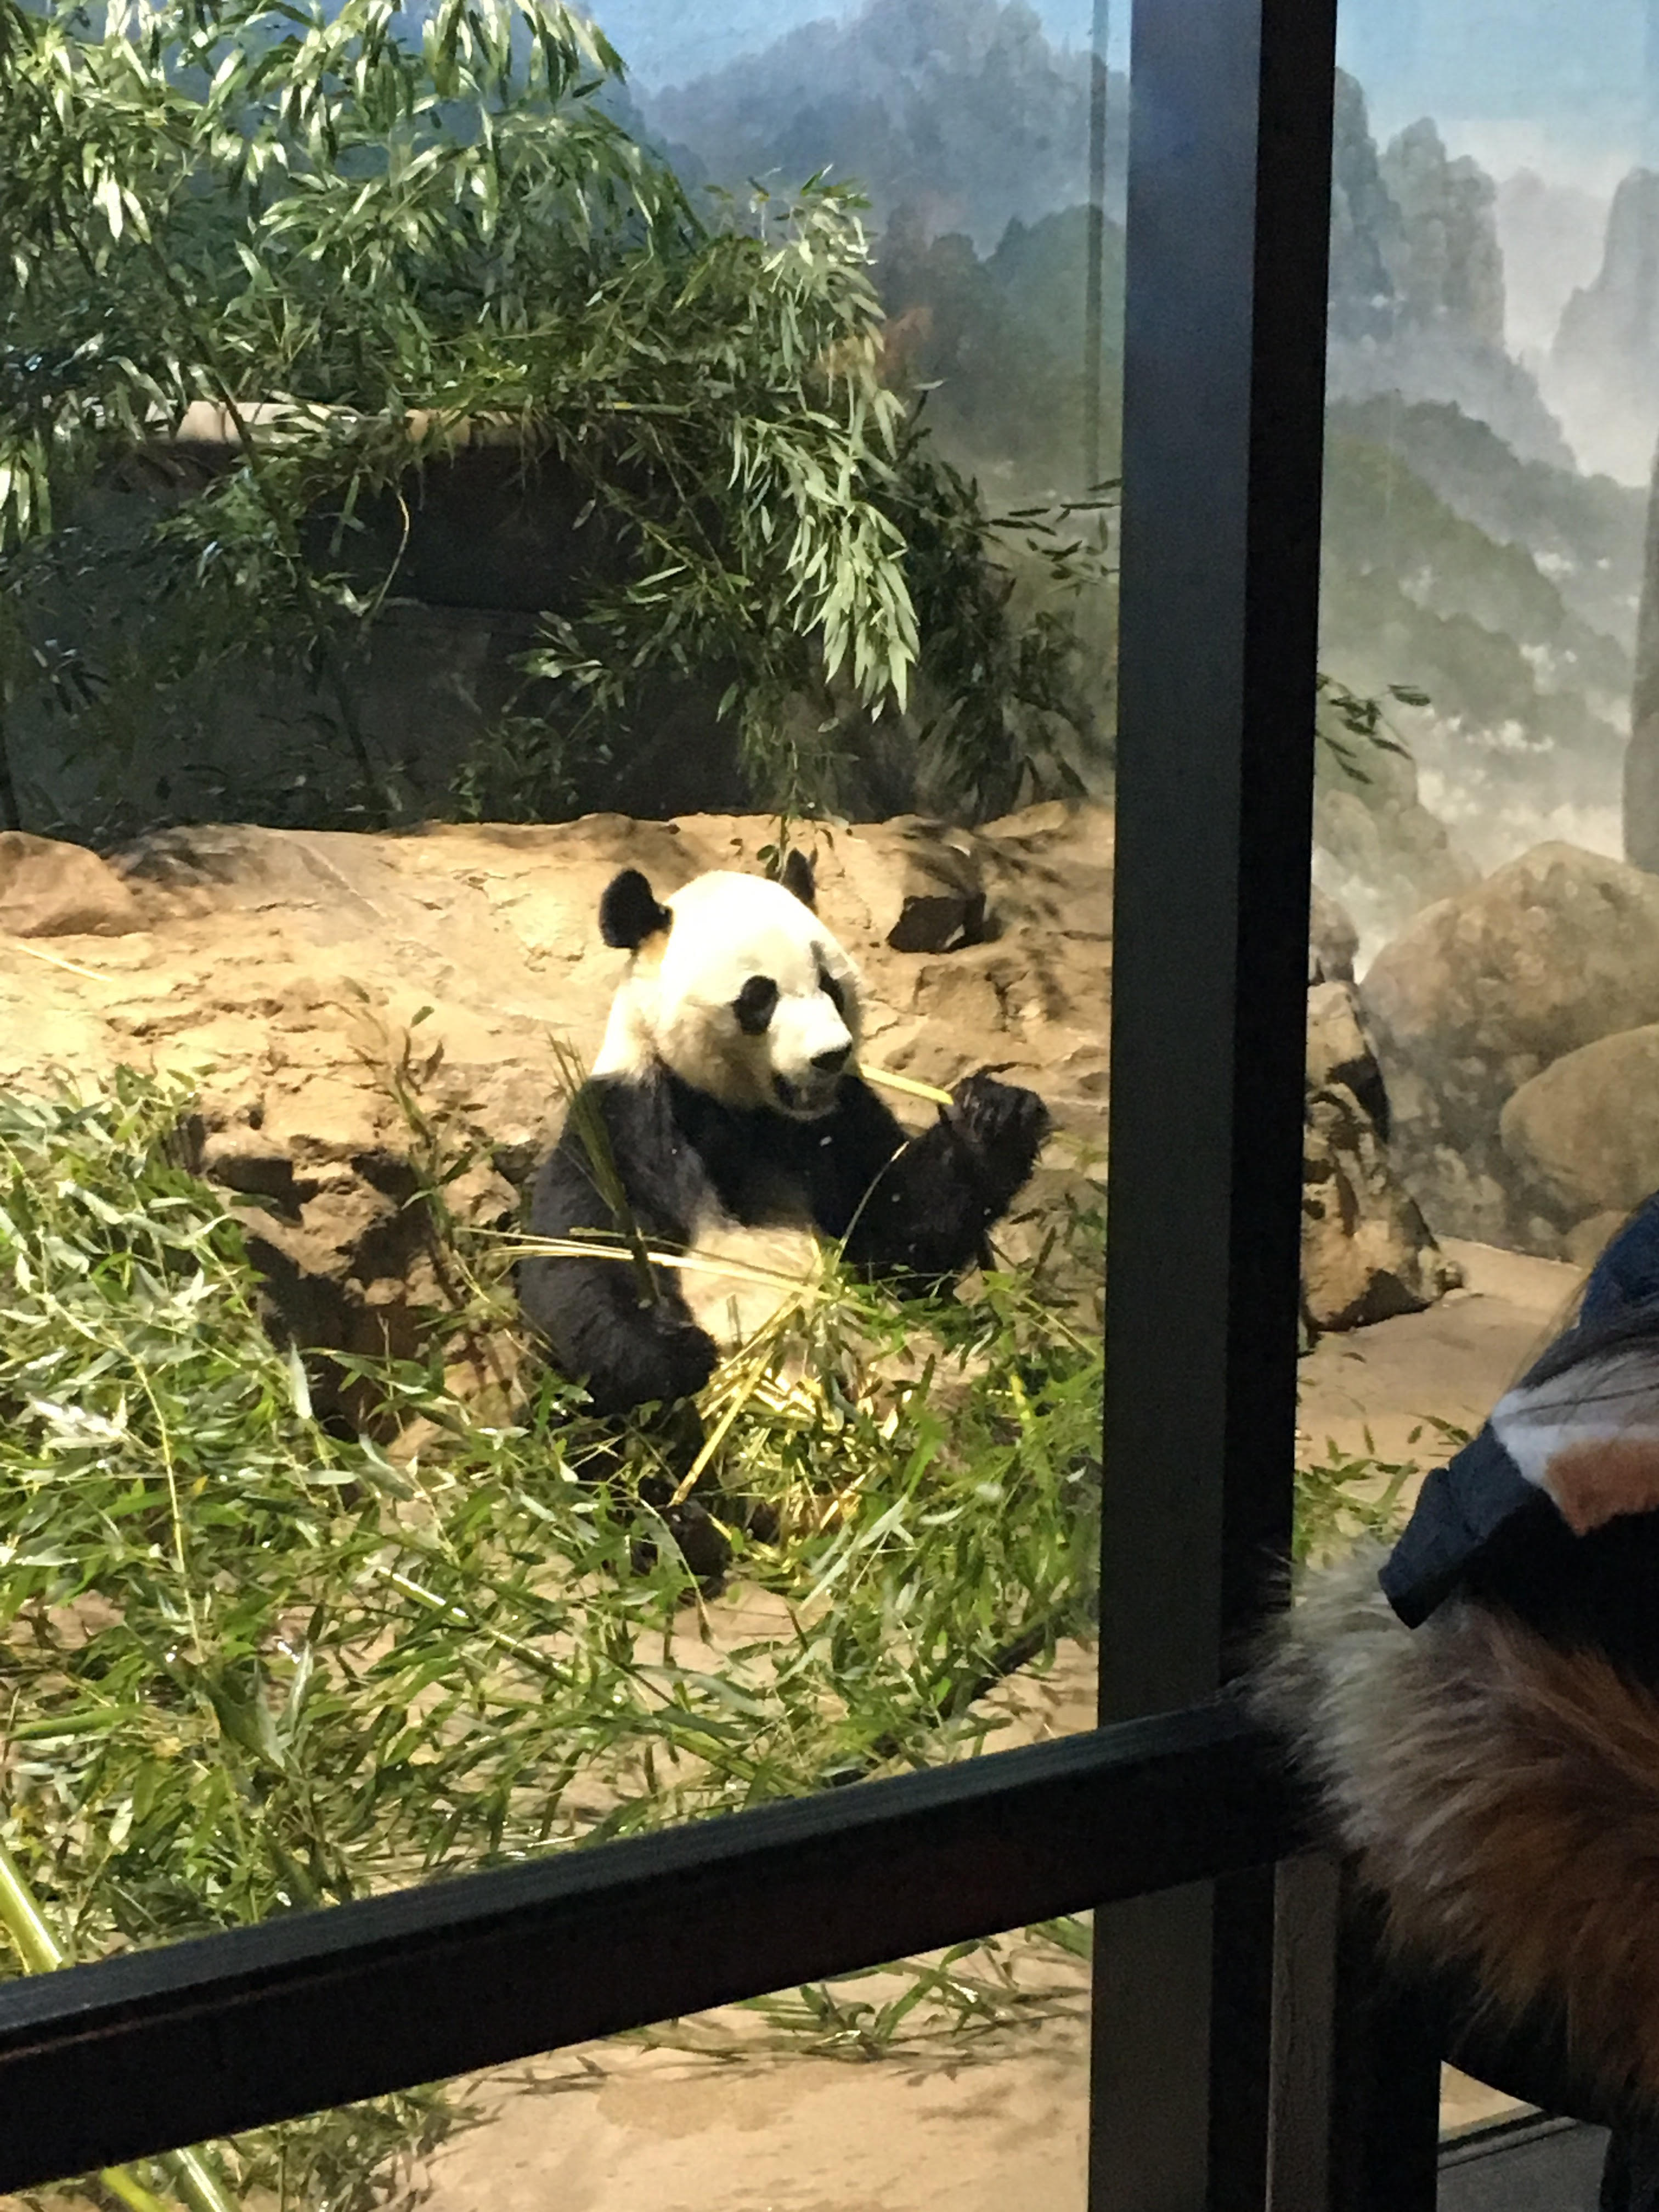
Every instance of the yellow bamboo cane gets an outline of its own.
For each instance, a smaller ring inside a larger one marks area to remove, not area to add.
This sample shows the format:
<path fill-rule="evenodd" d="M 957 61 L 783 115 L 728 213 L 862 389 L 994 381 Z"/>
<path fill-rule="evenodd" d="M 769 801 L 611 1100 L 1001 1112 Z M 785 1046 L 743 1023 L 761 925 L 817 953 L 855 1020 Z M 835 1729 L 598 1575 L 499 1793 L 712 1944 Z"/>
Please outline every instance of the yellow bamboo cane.
<path fill-rule="evenodd" d="M 53 1972 L 64 1965 L 64 1954 L 9 1849 L 0 1841 L 0 1922 L 27 1973 Z M 188 2149 L 165 2154 L 157 2160 L 193 2212 L 239 2212 L 216 2175 L 197 2151 Z M 144 2185 L 130 2166 L 103 2168 L 99 2178 L 106 2188 L 135 2212 L 173 2212 L 173 2208 Z"/>

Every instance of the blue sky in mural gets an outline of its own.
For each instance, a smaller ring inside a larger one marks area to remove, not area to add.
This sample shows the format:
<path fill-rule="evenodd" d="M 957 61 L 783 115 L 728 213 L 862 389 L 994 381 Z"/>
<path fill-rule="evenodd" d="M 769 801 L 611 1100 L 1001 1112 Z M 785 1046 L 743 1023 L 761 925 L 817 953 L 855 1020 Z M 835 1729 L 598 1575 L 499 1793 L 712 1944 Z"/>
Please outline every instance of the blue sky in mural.
<path fill-rule="evenodd" d="M 1506 167 L 1527 161 L 1575 170 L 1626 167 L 1643 152 L 1659 156 L 1659 92 L 1646 63 L 1648 16 L 1659 22 L 1659 0 L 1346 0 L 1341 16 L 1342 59 L 1364 82 L 1381 127 L 1389 131 L 1424 113 L 1469 129 L 1455 132 Z M 723 65 L 807 21 L 856 12 L 848 0 L 601 0 L 599 16 L 643 88 L 679 82 Z M 1037 11 L 1051 37 L 1076 46 L 1088 40 L 1091 0 L 1037 0 Z M 1114 60 L 1127 44 L 1127 0 L 1112 6 Z"/>
<path fill-rule="evenodd" d="M 1421 113 L 1493 127 L 1493 143 L 1500 146 L 1507 126 L 1519 151 L 1529 125 L 1556 140 L 1564 158 L 1581 162 L 1595 155 L 1622 167 L 1652 148 L 1656 84 L 1648 60 L 1650 19 L 1659 25 L 1659 0 L 1349 0 L 1341 15 L 1343 59 L 1367 86 L 1382 125 L 1389 130 Z"/>

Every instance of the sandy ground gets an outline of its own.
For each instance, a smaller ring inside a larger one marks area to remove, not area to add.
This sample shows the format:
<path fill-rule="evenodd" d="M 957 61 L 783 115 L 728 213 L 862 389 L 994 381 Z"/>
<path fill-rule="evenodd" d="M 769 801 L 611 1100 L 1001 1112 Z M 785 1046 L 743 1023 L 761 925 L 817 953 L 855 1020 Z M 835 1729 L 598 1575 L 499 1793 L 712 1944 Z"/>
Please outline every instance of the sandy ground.
<path fill-rule="evenodd" d="M 1065 2023 L 992 2057 L 950 2065 L 898 2057 L 861 2065 L 799 2057 L 750 2061 L 715 2072 L 710 2062 L 647 2052 L 594 2051 L 600 2073 L 584 2081 L 507 2088 L 494 2120 L 457 2138 L 435 2162 L 431 2205 L 469 2212 L 1067 2212 L 1084 2204 L 1086 2108 L 1085 2036 L 1081 2024 Z"/>
<path fill-rule="evenodd" d="M 914 2051 L 862 2063 L 762 2051 L 730 2063 L 613 2041 L 478 2079 L 471 2087 L 488 2118 L 452 2139 L 431 2166 L 430 2212 L 1084 2212 L 1088 2058 L 1079 1977 L 1071 2017 L 1051 2017 L 970 2051 Z M 1571 1267 L 1476 1246 L 1455 1245 L 1468 1285 L 1432 1310 L 1322 1342 L 1303 1365 L 1302 1425 L 1314 1444 L 1364 1450 L 1367 1430 L 1380 1456 L 1432 1462 L 1447 1449 L 1434 1434 L 1416 1434 L 1426 1415 L 1472 1428 L 1558 1323 L 1578 1279 Z M 1089 1725 L 1092 1686 L 1079 1653 L 1044 1684 L 1027 1686 L 1017 1698 L 1009 1740 Z M 1466 2126 L 1507 2108 L 1489 2092 L 1449 2072 L 1442 2112 L 1448 2128 Z"/>

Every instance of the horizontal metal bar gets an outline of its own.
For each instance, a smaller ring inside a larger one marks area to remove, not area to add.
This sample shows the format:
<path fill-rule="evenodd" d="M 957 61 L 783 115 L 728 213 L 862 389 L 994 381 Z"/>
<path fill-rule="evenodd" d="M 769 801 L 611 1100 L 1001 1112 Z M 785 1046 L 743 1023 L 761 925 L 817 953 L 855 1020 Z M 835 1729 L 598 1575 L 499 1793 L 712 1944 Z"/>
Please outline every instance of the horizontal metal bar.
<path fill-rule="evenodd" d="M 0 1990 L 0 2187 L 7 2191 L 1118 1899 L 1275 1860 L 1299 1847 L 1297 1807 L 1273 1747 L 1225 1701 L 1047 1744 L 740 1814 L 13 1983 Z"/>

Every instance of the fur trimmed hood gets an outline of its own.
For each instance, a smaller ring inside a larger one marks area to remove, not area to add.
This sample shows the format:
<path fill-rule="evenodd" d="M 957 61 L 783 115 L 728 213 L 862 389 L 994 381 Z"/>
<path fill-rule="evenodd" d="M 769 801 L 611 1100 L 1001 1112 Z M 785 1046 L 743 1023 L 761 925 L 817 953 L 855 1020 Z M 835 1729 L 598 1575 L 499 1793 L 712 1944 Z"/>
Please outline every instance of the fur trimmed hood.
<path fill-rule="evenodd" d="M 1480 1436 L 1426 1481 L 1407 1531 L 1392 1553 L 1373 1546 L 1335 1568 L 1310 1572 L 1254 1686 L 1256 1708 L 1286 1736 L 1325 1808 L 1334 1840 L 1383 1906 L 1388 1942 L 1404 1961 L 1472 1978 L 1493 2031 L 1521 2030 L 1543 2015 L 1559 2023 L 1571 2069 L 1611 2098 L 1659 2108 L 1659 1198 L 1633 1216 L 1591 1276 L 1577 1322 L 1500 1403 Z"/>
<path fill-rule="evenodd" d="M 1310 1579 L 1275 1655 L 1256 1678 L 1257 1708 L 1288 1736 L 1362 1882 L 1384 1902 L 1389 1944 L 1405 1963 L 1470 1970 L 1500 2028 L 1517 2026 L 1540 2007 L 1560 2014 L 1573 2063 L 1608 2091 L 1659 2101 L 1659 1699 L 1593 1651 L 1559 1649 L 1507 1612 L 1468 1599 L 1449 1600 L 1419 1630 L 1407 1630 L 1384 1599 L 1377 1577 L 1384 1554 L 1377 1549 Z"/>

